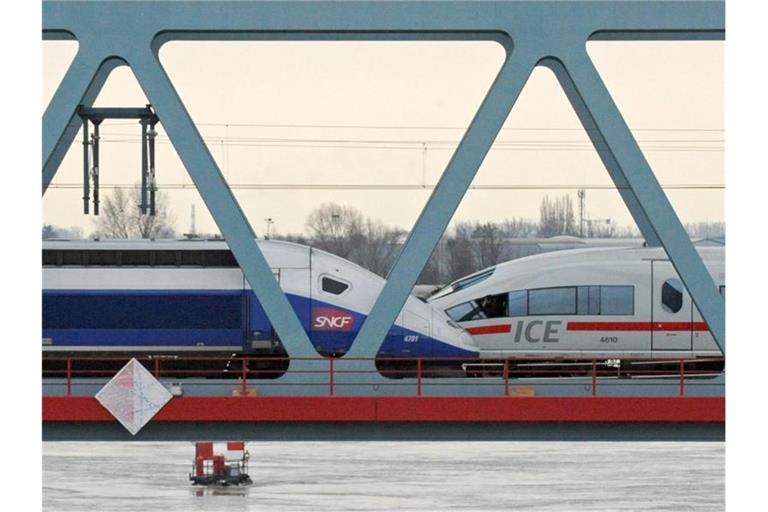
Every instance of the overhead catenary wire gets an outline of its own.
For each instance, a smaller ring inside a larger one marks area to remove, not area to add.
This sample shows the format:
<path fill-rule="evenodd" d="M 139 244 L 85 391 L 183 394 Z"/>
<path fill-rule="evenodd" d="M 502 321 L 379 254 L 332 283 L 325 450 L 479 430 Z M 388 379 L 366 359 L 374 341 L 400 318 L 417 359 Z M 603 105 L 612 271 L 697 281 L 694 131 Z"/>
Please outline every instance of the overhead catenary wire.
<path fill-rule="evenodd" d="M 466 130 L 467 126 L 420 125 L 333 124 L 329 123 L 234 123 L 200 122 L 195 124 L 201 127 L 218 127 L 224 129 L 224 136 L 203 135 L 203 141 L 210 146 L 216 145 L 225 150 L 225 165 L 229 160 L 228 148 L 241 147 L 363 150 L 390 151 L 418 150 L 422 152 L 453 150 L 460 142 L 459 138 L 431 138 L 422 136 L 411 138 L 355 137 L 297 137 L 276 137 L 232 136 L 230 129 L 235 128 L 332 130 Z M 702 139 L 689 137 L 680 139 L 680 134 L 690 133 L 715 134 L 719 135 L 725 132 L 720 128 L 692 127 L 638 127 L 633 132 L 677 133 L 675 138 L 637 138 L 642 150 L 652 152 L 686 152 L 690 153 L 723 152 L 724 137 Z M 540 151 L 544 149 L 554 152 L 573 151 L 607 151 L 606 147 L 599 145 L 595 147 L 587 137 L 590 132 L 581 127 L 502 127 L 501 132 L 579 132 L 586 137 L 579 140 L 566 140 L 531 138 L 512 140 L 496 140 L 490 151 Z M 105 133 L 110 138 L 105 142 L 120 143 L 136 143 L 127 133 Z M 163 135 L 160 143 L 169 144 L 170 140 Z M 112 123 L 112 126 L 133 124 L 129 123 Z"/>
<path fill-rule="evenodd" d="M 311 183 L 234 183 L 229 185 L 230 189 L 238 190 L 378 190 L 382 191 L 413 190 L 431 190 L 435 188 L 436 184 L 369 184 L 327 183 L 321 184 Z M 609 184 L 576 185 L 570 184 L 526 185 L 516 184 L 479 184 L 470 186 L 468 190 L 576 190 L 580 189 L 595 190 L 619 190 L 630 189 L 627 187 L 619 187 Z M 661 184 L 662 189 L 669 190 L 724 190 L 726 185 L 715 183 L 700 183 L 698 184 Z M 192 183 L 166 183 L 156 188 L 168 190 L 196 190 L 196 186 Z M 61 189 L 75 189 L 82 186 L 78 183 L 52 183 L 48 188 Z M 133 188 L 136 184 L 122 183 L 101 184 L 101 188 Z"/>
<path fill-rule="evenodd" d="M 254 147 L 320 149 L 329 149 L 402 150 L 452 150 L 458 145 L 458 141 L 392 141 L 354 140 L 272 139 L 226 139 L 214 137 L 206 137 L 202 140 L 208 144 L 223 147 Z M 490 151 L 608 151 L 605 147 L 596 147 L 588 141 L 496 141 Z M 723 152 L 726 148 L 719 146 L 674 145 L 641 145 L 641 149 L 648 151 L 675 152 Z M 126 138 L 110 138 L 103 141 L 108 143 L 135 144 L 134 140 Z M 707 143 L 720 141 L 706 141 L 686 140 L 679 142 L 695 143 Z M 157 142 L 163 144 L 172 144 L 166 136 Z"/>
<path fill-rule="evenodd" d="M 264 123 L 196 123 L 200 126 L 224 127 L 225 136 L 204 136 L 202 140 L 212 148 L 216 146 L 223 148 L 238 147 L 322 149 L 331 150 L 344 149 L 391 151 L 395 150 L 444 151 L 454 150 L 460 144 L 460 139 L 432 138 L 375 138 L 368 136 L 364 138 L 302 137 L 241 137 L 229 135 L 231 127 L 336 129 L 461 130 L 467 129 L 460 126 L 414 126 Z M 345 183 L 233 183 L 229 186 L 234 190 L 432 190 L 437 186 L 423 181 L 417 184 Z M 496 140 L 490 151 L 603 152 L 608 148 L 593 145 L 587 137 L 580 139 L 553 139 L 531 138 L 512 140 Z M 674 152 L 724 152 L 724 138 L 682 138 L 678 135 L 669 139 L 656 137 L 637 140 L 643 151 Z M 622 190 L 610 184 L 577 185 L 569 184 L 530 185 L 514 184 L 478 184 L 470 186 L 469 190 L 573 190 L 580 189 L 603 190 Z M 666 184 L 661 187 L 667 190 L 723 190 L 726 185 L 719 183 L 695 183 L 691 184 Z M 637 128 L 632 131 L 649 132 L 683 132 L 721 133 L 724 129 L 712 128 L 667 128 Z M 139 143 L 128 133 L 109 132 L 101 134 L 104 143 L 133 144 Z M 586 132 L 583 128 L 556 127 L 505 127 L 501 130 L 518 131 Z M 191 183 L 167 183 L 158 185 L 161 190 L 195 190 L 195 185 Z M 49 188 L 60 189 L 78 188 L 80 183 L 52 183 Z M 134 185 L 124 183 L 102 184 L 103 188 L 129 188 Z M 166 145 L 172 144 L 166 135 L 157 135 L 157 142 Z M 225 164 L 229 161 L 229 153 L 224 152 Z M 117 122 L 109 126 L 134 124 Z"/>
<path fill-rule="evenodd" d="M 421 125 L 384 125 L 362 124 L 316 124 L 308 123 L 304 124 L 282 123 L 230 123 L 200 122 L 195 124 L 199 126 L 232 127 L 271 128 L 318 129 L 374 129 L 423 130 L 466 130 L 469 126 Z M 724 128 L 678 127 L 638 127 L 629 129 L 633 132 L 641 131 L 678 132 L 682 131 L 699 132 L 724 132 Z M 582 127 L 505 127 L 501 127 L 501 131 L 573 131 L 586 132 Z M 113 122 L 110 126 L 134 124 L 127 122 Z"/>
<path fill-rule="evenodd" d="M 298 142 L 325 143 L 403 144 L 421 145 L 426 144 L 436 144 L 457 145 L 461 139 L 427 139 L 423 138 L 413 139 L 330 138 L 284 137 L 243 137 L 224 135 L 226 136 L 211 136 L 203 137 L 203 140 L 210 140 L 218 143 L 227 141 L 240 142 L 283 142 L 287 143 Z M 574 144 L 582 144 L 590 141 L 585 138 L 568 140 L 558 139 L 528 139 L 506 140 L 496 140 L 493 144 L 543 143 Z M 662 139 L 638 139 L 639 143 L 725 143 L 725 139 L 720 138 L 716 139 Z M 116 137 L 113 141 L 132 141 L 132 133 L 102 133 L 102 135 Z M 168 140 L 168 136 L 158 136 L 164 139 Z"/>

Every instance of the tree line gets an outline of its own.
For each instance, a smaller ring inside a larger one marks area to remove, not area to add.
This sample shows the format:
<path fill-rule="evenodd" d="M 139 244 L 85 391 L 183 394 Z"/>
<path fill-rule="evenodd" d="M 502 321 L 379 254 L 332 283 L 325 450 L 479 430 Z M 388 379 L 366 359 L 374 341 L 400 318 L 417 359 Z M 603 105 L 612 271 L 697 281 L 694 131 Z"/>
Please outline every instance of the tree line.
<path fill-rule="evenodd" d="M 506 219 L 499 222 L 462 221 L 453 224 L 441 238 L 421 274 L 417 283 L 424 284 L 446 283 L 500 262 L 538 253 L 541 249 L 534 244 L 519 243 L 520 239 L 566 235 L 578 236 L 572 203 L 568 196 L 551 199 L 546 195 L 540 206 L 540 218 L 538 222 L 522 218 Z M 275 234 L 270 238 L 292 241 L 316 247 L 354 262 L 384 277 L 393 264 L 409 232 L 399 228 L 385 225 L 379 220 L 368 218 L 354 208 L 327 202 L 312 211 L 306 220 L 306 234 L 296 235 Z M 640 236 L 628 228 L 620 232 L 612 226 L 610 230 L 604 229 L 594 236 Z"/>
<path fill-rule="evenodd" d="M 94 238 L 115 239 L 149 239 L 176 238 L 177 234 L 173 226 L 174 218 L 169 206 L 169 201 L 167 195 L 161 192 L 156 192 L 156 216 L 142 215 L 139 209 L 140 199 L 140 190 L 137 186 L 126 190 L 122 188 L 115 188 L 114 193 L 104 198 L 101 205 L 101 214 L 94 218 L 95 228 L 90 237 Z M 48 224 L 43 226 L 42 233 L 42 239 L 84 239 L 83 229 L 78 227 L 65 228 Z"/>
<path fill-rule="evenodd" d="M 533 242 L 526 244 L 523 239 L 542 238 L 564 235 L 577 236 L 582 235 L 588 238 L 638 238 L 641 234 L 634 228 L 619 229 L 613 222 L 577 222 L 570 195 L 551 198 L 545 195 L 540 204 L 538 222 L 520 217 L 496 222 L 461 221 L 455 223 L 444 233 L 417 281 L 424 284 L 446 283 L 495 264 L 540 252 L 540 247 Z M 386 225 L 380 220 L 367 217 L 355 208 L 330 202 L 320 205 L 307 216 L 304 234 L 287 234 L 273 233 L 269 238 L 296 242 L 321 249 L 349 260 L 381 276 L 386 276 L 408 235 L 407 230 Z M 127 191 L 117 188 L 112 196 L 105 197 L 101 216 L 96 218 L 93 238 L 174 238 L 178 236 L 173 226 L 174 220 L 165 194 L 159 193 L 157 197 L 157 214 L 153 217 L 140 214 L 138 209 L 139 197 L 138 187 Z M 688 223 L 686 227 L 693 238 L 716 238 L 725 236 L 725 223 L 707 223 Z M 60 238 L 84 238 L 81 228 L 65 229 L 51 225 L 43 225 L 43 239 Z M 212 238 L 220 235 L 204 235 Z"/>

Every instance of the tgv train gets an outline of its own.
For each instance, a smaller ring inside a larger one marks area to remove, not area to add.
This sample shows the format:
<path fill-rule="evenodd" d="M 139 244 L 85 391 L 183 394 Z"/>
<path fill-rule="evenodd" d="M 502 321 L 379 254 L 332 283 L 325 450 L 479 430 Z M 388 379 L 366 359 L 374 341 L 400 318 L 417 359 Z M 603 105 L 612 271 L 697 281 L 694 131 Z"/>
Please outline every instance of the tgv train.
<path fill-rule="evenodd" d="M 240 354 L 285 355 L 282 346 L 263 310 L 225 242 L 205 240 L 169 241 L 44 241 L 43 247 L 43 354 Z M 347 351 L 384 285 L 384 279 L 348 261 L 323 251 L 294 243 L 258 240 L 258 245 L 316 350 L 322 355 L 339 356 Z M 414 297 L 410 296 L 379 350 L 379 357 L 440 357 L 477 358 L 478 350 L 471 336 L 443 312 Z"/>
<path fill-rule="evenodd" d="M 427 301 L 443 311 L 474 336 L 483 358 L 519 356 L 531 357 L 574 358 L 593 357 L 617 359 L 637 357 L 657 359 L 683 357 L 709 357 L 721 355 L 705 322 L 662 248 L 595 248 L 570 250 L 531 256 L 496 265 L 458 280 L 432 294 Z M 698 248 L 700 256 L 723 296 L 725 292 L 724 248 Z"/>

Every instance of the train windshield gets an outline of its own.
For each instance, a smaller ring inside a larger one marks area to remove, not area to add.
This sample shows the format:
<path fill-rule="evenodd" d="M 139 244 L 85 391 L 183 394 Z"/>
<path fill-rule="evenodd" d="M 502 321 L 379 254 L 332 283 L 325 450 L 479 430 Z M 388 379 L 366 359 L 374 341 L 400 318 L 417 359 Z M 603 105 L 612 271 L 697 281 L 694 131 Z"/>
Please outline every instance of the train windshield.
<path fill-rule="evenodd" d="M 456 281 L 438 290 L 427 299 L 431 300 L 438 299 L 474 285 L 490 277 L 495 272 L 495 267 L 493 267 L 484 271 Z"/>

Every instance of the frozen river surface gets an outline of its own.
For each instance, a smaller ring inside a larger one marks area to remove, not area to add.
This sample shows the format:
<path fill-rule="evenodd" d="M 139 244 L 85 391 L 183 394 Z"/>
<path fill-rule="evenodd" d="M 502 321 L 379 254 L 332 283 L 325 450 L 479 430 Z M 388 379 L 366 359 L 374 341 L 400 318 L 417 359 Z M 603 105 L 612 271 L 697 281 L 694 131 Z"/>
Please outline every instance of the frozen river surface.
<path fill-rule="evenodd" d="M 191 487 L 187 479 L 194 453 L 194 445 L 182 442 L 135 443 L 43 442 L 43 503 L 45 511 L 217 511 L 236 512 L 240 511 L 439 510 L 600 511 L 719 511 L 724 509 L 724 443 L 601 442 L 333 442 L 247 443 L 251 456 L 250 472 L 255 485 L 226 493 Z"/>

